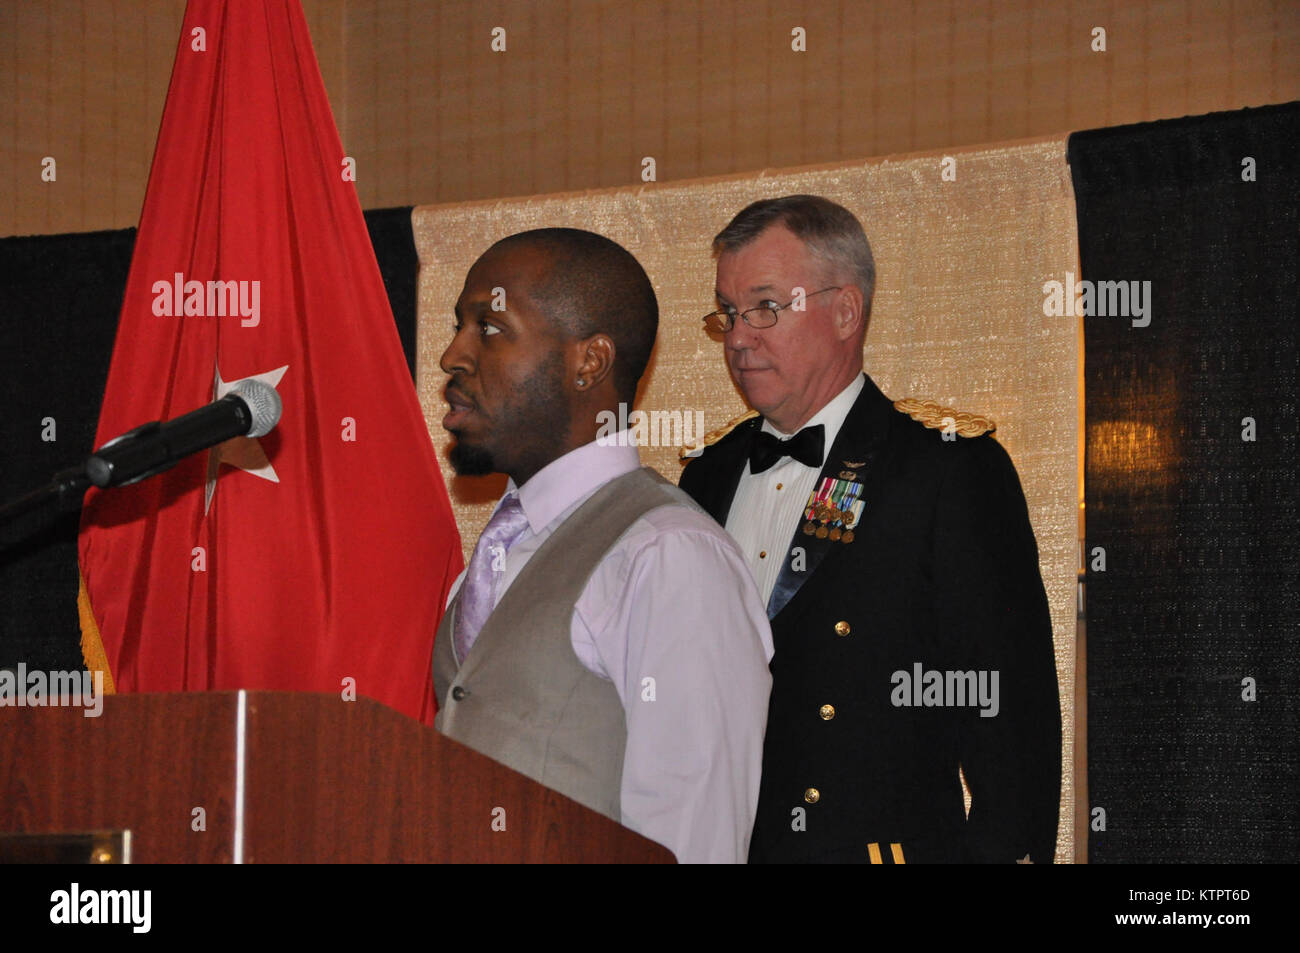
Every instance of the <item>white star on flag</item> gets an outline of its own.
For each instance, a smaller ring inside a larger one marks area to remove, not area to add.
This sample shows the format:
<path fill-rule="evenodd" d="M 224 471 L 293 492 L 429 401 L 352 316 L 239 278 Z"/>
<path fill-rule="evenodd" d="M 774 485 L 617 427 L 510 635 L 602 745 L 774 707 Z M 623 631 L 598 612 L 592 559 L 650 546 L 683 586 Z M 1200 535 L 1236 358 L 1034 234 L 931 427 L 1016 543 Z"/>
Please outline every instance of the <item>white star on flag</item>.
<path fill-rule="evenodd" d="M 217 445 L 209 451 L 205 492 L 205 516 L 208 511 L 215 493 L 218 468 L 223 463 L 242 469 L 258 477 L 276 483 L 280 482 L 258 439 L 245 436 L 237 436 Z M 289 366 L 285 365 L 276 369 L 228 382 L 223 381 L 218 366 L 214 374 L 214 401 L 222 398 L 243 380 L 257 380 L 275 389 Z"/>

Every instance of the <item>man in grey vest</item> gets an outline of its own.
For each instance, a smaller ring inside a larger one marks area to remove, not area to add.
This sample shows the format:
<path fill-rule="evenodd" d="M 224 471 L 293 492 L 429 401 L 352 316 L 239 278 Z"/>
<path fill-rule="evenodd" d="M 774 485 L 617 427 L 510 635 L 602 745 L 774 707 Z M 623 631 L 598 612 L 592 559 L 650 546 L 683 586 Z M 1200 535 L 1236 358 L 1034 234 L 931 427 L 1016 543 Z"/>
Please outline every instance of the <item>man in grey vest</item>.
<path fill-rule="evenodd" d="M 435 643 L 434 678 L 439 704 L 437 730 L 669 847 L 682 862 L 744 862 L 755 814 L 770 684 L 771 633 L 755 584 L 733 540 L 683 493 L 641 464 L 633 441 L 598 437 L 600 415 L 630 406 L 654 343 L 659 316 L 654 291 L 643 269 L 625 249 L 600 235 L 574 229 L 540 229 L 503 238 L 473 264 L 455 308 L 456 335 L 441 359 L 450 411 L 442 423 L 457 439 L 450 459 L 459 474 L 506 473 L 510 480 L 451 599 Z"/>

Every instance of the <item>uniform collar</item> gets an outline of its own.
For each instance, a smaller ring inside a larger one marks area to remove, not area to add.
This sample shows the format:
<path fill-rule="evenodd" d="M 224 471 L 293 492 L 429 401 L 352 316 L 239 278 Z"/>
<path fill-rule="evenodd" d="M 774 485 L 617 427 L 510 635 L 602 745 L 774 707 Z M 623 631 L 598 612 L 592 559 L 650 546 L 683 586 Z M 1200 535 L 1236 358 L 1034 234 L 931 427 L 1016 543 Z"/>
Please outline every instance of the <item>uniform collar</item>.
<path fill-rule="evenodd" d="M 828 451 L 833 446 L 845 420 L 865 387 L 866 381 L 866 374 L 859 372 L 848 385 L 808 420 L 800 430 L 820 425 L 825 428 L 823 447 Z M 781 439 L 785 439 L 793 435 L 783 433 L 774 427 L 768 419 L 764 418 L 761 429 Z"/>

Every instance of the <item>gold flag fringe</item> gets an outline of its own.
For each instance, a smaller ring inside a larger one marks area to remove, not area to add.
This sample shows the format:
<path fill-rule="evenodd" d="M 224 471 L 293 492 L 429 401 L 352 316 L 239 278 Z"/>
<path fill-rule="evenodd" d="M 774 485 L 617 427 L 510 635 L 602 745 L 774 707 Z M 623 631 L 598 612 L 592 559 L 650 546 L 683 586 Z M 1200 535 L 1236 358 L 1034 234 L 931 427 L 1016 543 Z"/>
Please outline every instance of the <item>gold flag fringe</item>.
<path fill-rule="evenodd" d="M 79 589 L 77 602 L 81 633 L 81 648 L 84 662 L 89 672 L 102 671 L 104 675 L 103 694 L 115 694 L 115 685 L 111 670 L 92 609 L 84 580 L 79 573 Z"/>

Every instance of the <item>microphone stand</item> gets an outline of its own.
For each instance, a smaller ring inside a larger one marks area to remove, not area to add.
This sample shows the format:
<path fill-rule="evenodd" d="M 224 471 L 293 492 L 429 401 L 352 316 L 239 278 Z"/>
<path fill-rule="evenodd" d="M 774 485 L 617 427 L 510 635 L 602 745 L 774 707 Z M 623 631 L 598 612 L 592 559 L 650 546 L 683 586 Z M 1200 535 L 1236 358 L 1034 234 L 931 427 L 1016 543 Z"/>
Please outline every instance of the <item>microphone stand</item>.
<path fill-rule="evenodd" d="M 80 508 L 85 491 L 92 485 L 104 488 L 119 485 L 130 485 L 167 470 L 178 464 L 189 452 L 174 456 L 155 447 L 147 451 L 153 463 L 137 475 L 119 482 L 113 482 L 113 467 L 105 463 L 101 453 L 129 439 L 154 435 L 162 429 L 159 421 L 151 421 L 105 443 L 83 463 L 56 473 L 46 485 L 0 506 L 0 525 L 15 517 L 54 501 L 60 509 Z M 246 404 L 241 399 L 237 403 L 247 416 Z"/>
<path fill-rule="evenodd" d="M 130 485 L 171 469 L 183 459 L 232 437 L 251 434 L 262 436 L 279 422 L 281 402 L 274 389 L 257 380 L 238 382 L 232 392 L 206 406 L 166 422 L 151 421 L 105 443 L 81 464 L 56 473 L 48 484 L 0 506 L 0 525 L 52 501 L 67 509 L 70 501 L 80 508 L 85 491 L 92 485 L 102 488 Z"/>
<path fill-rule="evenodd" d="M 85 491 L 91 486 L 91 480 L 83 463 L 56 473 L 47 484 L 0 506 L 0 523 L 8 522 L 20 515 L 53 502 L 61 509 L 80 508 Z"/>

